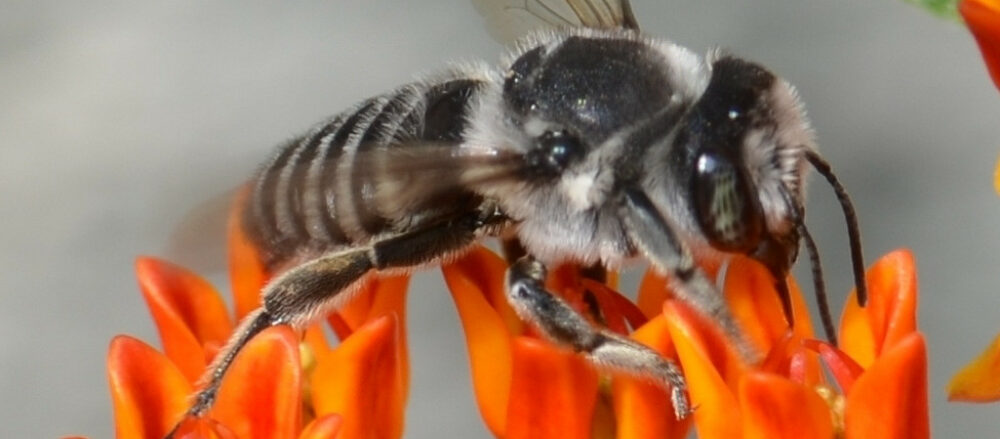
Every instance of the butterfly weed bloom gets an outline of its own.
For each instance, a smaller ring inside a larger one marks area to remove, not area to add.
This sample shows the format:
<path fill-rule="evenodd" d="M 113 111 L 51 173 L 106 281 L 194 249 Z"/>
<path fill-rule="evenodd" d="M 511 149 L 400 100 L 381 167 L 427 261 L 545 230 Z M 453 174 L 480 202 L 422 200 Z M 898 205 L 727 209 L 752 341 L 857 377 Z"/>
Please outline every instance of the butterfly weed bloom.
<path fill-rule="evenodd" d="M 916 284 L 912 255 L 902 250 L 886 256 L 869 271 L 870 306 L 860 309 L 851 298 L 842 317 L 840 349 L 815 339 L 803 299 L 792 282 L 796 326 L 789 330 L 767 269 L 745 258 L 735 258 L 728 268 L 723 292 L 748 337 L 766 357 L 761 364 L 746 364 L 732 349 L 716 325 L 673 297 L 664 278 L 649 273 L 643 281 L 635 304 L 608 286 L 582 277 L 572 265 L 551 271 L 547 285 L 598 324 L 643 343 L 683 366 L 695 412 L 688 419 L 676 420 L 666 390 L 641 378 L 603 374 L 576 354 L 551 345 L 520 320 L 506 302 L 504 289 L 505 261 L 487 250 L 478 248 L 442 268 L 466 334 L 476 400 L 484 422 L 495 436 L 503 438 L 685 438 L 693 428 L 701 438 L 824 438 L 837 437 L 928 438 L 927 371 L 923 337 L 915 328 Z M 239 353 L 220 389 L 215 405 L 203 418 L 183 418 L 201 376 L 242 316 L 259 305 L 259 291 L 269 276 L 236 226 L 231 227 L 230 268 L 236 310 L 232 318 L 218 293 L 205 280 L 182 268 L 153 258 L 140 258 L 136 265 L 140 285 L 160 335 L 163 353 L 128 335 L 114 338 L 107 358 L 117 437 L 162 437 L 181 419 L 176 438 L 394 438 L 403 436 L 403 416 L 408 387 L 408 356 L 403 328 L 406 277 L 388 277 L 369 282 L 349 304 L 324 319 L 343 342 L 331 348 L 318 324 L 300 334 L 280 325 L 260 333 Z M 828 381 L 822 371 L 825 366 L 834 380 Z"/>
<path fill-rule="evenodd" d="M 958 7 L 959 11 L 978 44 L 994 84 L 1000 87 L 1000 0 L 962 0 Z"/>
<path fill-rule="evenodd" d="M 404 407 L 408 389 L 408 356 L 404 331 L 405 297 L 408 277 L 386 277 L 368 283 L 349 304 L 325 319 L 342 342 L 334 348 L 327 341 L 320 323 L 298 334 L 286 327 L 273 327 L 256 336 L 237 356 L 221 385 L 215 405 L 204 417 L 183 419 L 206 368 L 234 330 L 234 322 L 259 305 L 259 292 L 269 276 L 234 220 L 230 228 L 230 270 L 236 312 L 231 318 L 219 293 L 206 280 L 174 264 L 151 258 L 140 258 L 135 265 L 140 286 L 157 328 L 163 348 L 162 353 L 135 338 L 120 335 L 111 341 L 108 357 L 108 372 L 117 438 L 162 438 L 183 418 L 174 435 L 179 438 L 390 438 L 402 436 Z"/>
<path fill-rule="evenodd" d="M 484 422 L 498 438 L 579 438 L 602 437 L 633 438 L 685 438 L 692 427 L 700 438 L 928 438 L 927 357 L 923 335 L 916 330 L 916 276 L 912 254 L 899 250 L 880 259 L 868 273 L 869 305 L 861 309 L 851 297 L 844 311 L 840 333 L 842 344 L 839 348 L 815 339 L 801 294 L 792 283 L 793 303 L 797 320 L 794 328 L 787 328 L 768 270 L 747 259 L 737 258 L 728 266 L 724 291 L 731 308 L 757 348 L 767 354 L 761 364 L 746 364 L 730 346 L 716 324 L 672 297 L 665 279 L 649 273 L 643 281 L 636 307 L 609 289 L 557 272 L 549 286 L 579 305 L 580 291 L 593 291 L 600 312 L 595 312 L 610 329 L 625 333 L 625 321 L 637 328 L 630 336 L 678 362 L 684 370 L 695 412 L 688 420 L 674 420 L 666 390 L 635 377 L 602 375 L 574 354 L 545 343 L 519 321 L 503 300 L 504 261 L 483 248 L 443 269 L 465 329 L 476 396 Z M 834 379 L 827 380 L 824 367 Z"/>

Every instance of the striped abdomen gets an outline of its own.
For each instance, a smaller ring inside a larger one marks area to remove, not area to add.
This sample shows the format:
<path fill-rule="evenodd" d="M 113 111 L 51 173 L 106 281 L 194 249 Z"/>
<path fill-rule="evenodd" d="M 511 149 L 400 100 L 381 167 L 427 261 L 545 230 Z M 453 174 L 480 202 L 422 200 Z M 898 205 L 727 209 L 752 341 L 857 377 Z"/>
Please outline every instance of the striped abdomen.
<path fill-rule="evenodd" d="M 317 127 L 311 132 L 280 147 L 276 155 L 257 174 L 243 217 L 245 231 L 262 251 L 269 266 L 279 265 L 302 253 L 317 253 L 366 242 L 378 234 L 403 231 L 451 214 L 467 208 L 452 202 L 446 211 L 399 212 L 380 205 L 374 191 L 380 181 L 398 177 L 372 164 L 370 150 L 389 148 L 419 148 L 429 142 L 459 143 L 464 126 L 468 100 L 481 84 L 477 80 L 453 78 L 434 83 L 415 83 L 366 101 Z"/>

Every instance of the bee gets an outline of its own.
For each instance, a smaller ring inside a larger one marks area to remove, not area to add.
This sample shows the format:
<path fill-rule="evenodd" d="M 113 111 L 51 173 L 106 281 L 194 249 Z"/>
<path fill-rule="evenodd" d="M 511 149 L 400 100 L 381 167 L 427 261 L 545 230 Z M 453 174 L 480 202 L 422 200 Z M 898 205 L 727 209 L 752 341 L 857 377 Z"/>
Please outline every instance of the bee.
<path fill-rule="evenodd" d="M 698 261 L 723 261 L 735 253 L 760 261 L 774 276 L 788 321 L 793 318 L 785 279 L 804 239 L 812 261 L 817 295 L 824 291 L 818 251 L 804 223 L 805 176 L 811 164 L 834 187 L 847 221 L 859 301 L 864 302 L 863 260 L 856 216 L 844 188 L 817 151 L 813 132 L 794 87 L 761 65 L 717 50 L 703 58 L 676 44 L 641 34 L 627 0 L 479 0 L 476 5 L 498 33 L 521 33 L 516 26 L 538 22 L 548 28 L 521 38 L 497 68 L 482 63 L 460 65 L 359 103 L 282 146 L 256 173 L 242 212 L 242 226 L 276 276 L 262 290 L 262 306 L 247 316 L 206 373 L 206 385 L 197 395 L 187 415 L 199 416 L 211 407 L 223 376 L 238 352 L 255 334 L 272 325 L 304 326 L 341 305 L 370 277 L 413 270 L 452 260 L 484 238 L 503 239 L 513 260 L 506 276 L 507 298 L 518 315 L 552 342 L 574 350 L 601 368 L 651 378 L 670 391 L 675 416 L 682 419 L 691 412 L 680 368 L 647 347 L 592 324 L 543 285 L 547 267 L 565 262 L 610 269 L 637 258 L 668 275 L 677 296 L 716 321 L 747 360 L 758 356 L 739 329 L 715 285 L 699 267 Z M 830 338 L 829 312 L 823 309 Z"/>

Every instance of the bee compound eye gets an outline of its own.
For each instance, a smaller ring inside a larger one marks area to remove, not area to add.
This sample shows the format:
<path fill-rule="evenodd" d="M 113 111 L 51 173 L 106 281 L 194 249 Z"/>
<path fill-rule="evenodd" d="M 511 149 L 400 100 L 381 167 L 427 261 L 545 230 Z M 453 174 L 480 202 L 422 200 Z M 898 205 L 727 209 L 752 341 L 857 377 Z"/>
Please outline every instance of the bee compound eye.
<path fill-rule="evenodd" d="M 695 216 L 702 231 L 712 246 L 724 251 L 748 253 L 754 250 L 762 239 L 765 227 L 762 210 L 756 196 L 756 192 L 745 171 L 738 167 L 730 157 L 717 151 L 704 151 L 697 156 L 691 182 L 691 200 Z"/>
<path fill-rule="evenodd" d="M 550 131 L 543 134 L 539 139 L 540 152 L 543 157 L 543 162 L 545 167 L 552 171 L 561 171 L 583 155 L 583 148 L 578 138 L 563 131 Z"/>

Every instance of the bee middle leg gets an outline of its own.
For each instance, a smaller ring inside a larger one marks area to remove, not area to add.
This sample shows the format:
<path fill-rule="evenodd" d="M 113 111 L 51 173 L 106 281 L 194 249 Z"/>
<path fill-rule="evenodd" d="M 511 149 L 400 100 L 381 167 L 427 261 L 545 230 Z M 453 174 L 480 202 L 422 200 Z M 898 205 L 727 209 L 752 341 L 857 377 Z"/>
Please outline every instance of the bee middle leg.
<path fill-rule="evenodd" d="M 633 241 L 652 263 L 662 270 L 671 274 L 675 294 L 686 303 L 691 305 L 718 323 L 745 361 L 752 364 L 760 360 L 760 356 L 740 328 L 722 296 L 713 284 L 696 264 L 689 250 L 644 193 L 636 190 L 626 190 L 622 206 L 622 215 L 628 227 L 628 232 Z"/>
<path fill-rule="evenodd" d="M 263 306 L 245 317 L 227 344 L 220 352 L 206 374 L 204 387 L 196 396 L 187 416 L 200 416 L 211 407 L 226 372 L 240 350 L 256 335 L 269 327 L 281 324 L 286 324 L 302 329 L 318 317 L 342 305 L 361 284 L 363 279 L 378 270 L 409 268 L 429 263 L 468 247 L 504 219 L 486 215 L 469 215 L 442 222 L 424 229 L 386 238 L 366 246 L 324 255 L 295 267 L 269 283 L 262 292 Z M 172 430 L 166 437 L 174 436 Z"/>
<path fill-rule="evenodd" d="M 547 338 L 559 345 L 570 348 L 584 355 L 587 360 L 601 368 L 649 378 L 670 389 L 671 400 L 676 418 L 681 419 L 689 415 L 691 410 L 686 394 L 686 382 L 678 366 L 650 348 L 605 329 L 595 328 L 563 300 L 545 289 L 546 266 L 529 255 L 521 258 L 510 267 L 507 276 L 507 298 L 519 316 L 535 325 Z"/>

